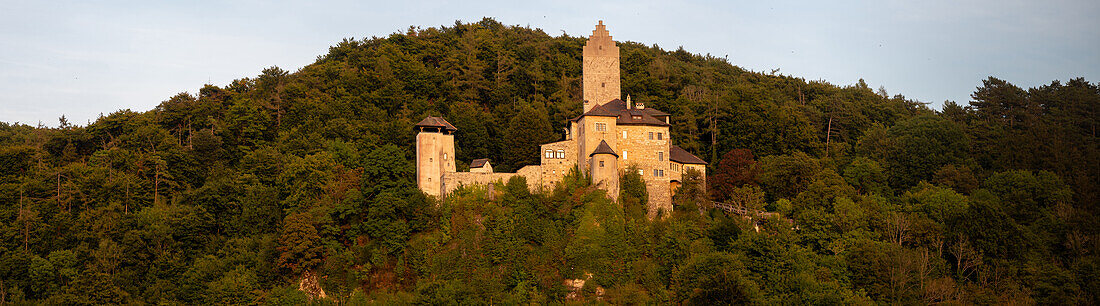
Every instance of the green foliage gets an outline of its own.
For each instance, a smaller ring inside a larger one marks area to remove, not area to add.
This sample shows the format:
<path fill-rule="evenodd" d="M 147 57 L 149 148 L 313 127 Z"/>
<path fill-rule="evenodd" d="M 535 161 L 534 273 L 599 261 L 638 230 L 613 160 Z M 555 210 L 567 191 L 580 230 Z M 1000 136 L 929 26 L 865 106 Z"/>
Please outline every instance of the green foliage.
<path fill-rule="evenodd" d="M 996 78 L 985 79 L 968 105 L 947 101 L 940 112 L 905 97 L 872 90 L 862 81 L 846 86 L 744 70 L 722 58 L 620 41 L 624 94 L 672 115 L 671 142 L 709 161 L 706 180 L 694 170 L 684 173 L 671 211 L 649 220 L 645 181 L 632 169 L 622 173 L 617 204 L 575 168 L 552 190 L 532 189 L 522 177 L 490 186 L 465 186 L 439 200 L 422 194 L 414 183 L 415 122 L 428 115 L 445 117 L 456 126 L 457 160 L 488 158 L 503 172 L 539 162 L 538 146 L 559 139 L 566 122 L 581 110 L 581 38 L 485 20 L 409 30 L 383 37 L 344 40 L 295 73 L 271 66 L 256 76 L 169 97 L 151 111 L 116 110 L 83 127 L 62 119 L 57 129 L 0 122 L 0 301 L 16 304 L 561 304 L 565 303 L 660 304 L 688 303 L 821 304 L 991 304 L 996 303 L 1097 304 L 1100 299 L 1100 217 L 1100 149 L 1096 134 L 1100 87 L 1081 78 L 1025 89 Z M 331 298 L 319 299 L 298 289 L 307 270 Z M 756 210 L 746 216 L 709 208 L 709 198 Z M 566 280 L 585 280 L 582 288 L 566 286 Z"/>
<path fill-rule="evenodd" d="M 632 166 L 623 171 L 620 177 L 620 187 L 619 202 L 623 209 L 627 218 L 638 220 L 644 218 L 647 212 L 648 200 L 648 196 L 645 184 L 636 167 Z"/>
<path fill-rule="evenodd" d="M 761 172 L 759 178 L 761 185 L 769 196 L 775 199 L 792 197 L 805 190 L 811 183 L 813 177 L 822 169 L 817 160 L 802 152 L 797 152 L 791 155 L 782 155 L 768 156 L 761 159 Z"/>
<path fill-rule="evenodd" d="M 284 221 L 283 230 L 279 240 L 279 267 L 289 271 L 293 275 L 298 275 L 317 267 L 322 263 L 320 237 L 312 221 L 312 216 L 305 213 L 289 214 Z"/>
<path fill-rule="evenodd" d="M 720 252 L 699 255 L 684 263 L 684 267 L 677 279 L 677 286 L 678 298 L 683 302 L 690 304 L 706 304 L 710 303 L 729 304 L 753 304 L 762 303 L 763 298 L 758 289 L 757 284 L 747 277 L 740 259 L 728 253 Z"/>
<path fill-rule="evenodd" d="M 922 180 L 930 180 L 933 174 L 943 166 L 966 159 L 969 144 L 967 136 L 957 125 L 938 116 L 926 115 L 905 120 L 890 128 L 886 135 L 892 139 L 886 166 L 891 176 L 894 187 L 910 186 Z"/>

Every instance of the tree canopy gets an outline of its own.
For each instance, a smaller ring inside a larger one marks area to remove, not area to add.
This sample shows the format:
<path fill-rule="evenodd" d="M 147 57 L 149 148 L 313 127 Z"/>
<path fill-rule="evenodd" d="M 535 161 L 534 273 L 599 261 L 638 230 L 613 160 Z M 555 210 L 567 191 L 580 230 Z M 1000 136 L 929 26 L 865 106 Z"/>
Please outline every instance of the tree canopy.
<path fill-rule="evenodd" d="M 414 123 L 427 116 L 443 116 L 455 124 L 458 163 L 489 157 L 503 171 L 538 162 L 538 144 L 559 140 L 564 123 L 581 112 L 581 38 L 487 20 L 408 30 L 387 36 L 340 41 L 307 67 L 291 72 L 273 66 L 252 77 L 171 96 L 149 111 L 118 110 L 82 127 L 61 118 L 58 129 L 0 122 L 0 304 L 124 304 L 381 303 L 410 304 L 609 302 L 615 304 L 727 303 L 752 304 L 987 303 L 1100 304 L 1100 143 L 1097 132 L 1100 86 L 1080 78 L 1024 89 L 992 77 L 980 82 L 968 104 L 949 101 L 938 111 L 900 95 L 871 90 L 864 82 L 843 86 L 739 68 L 723 58 L 620 41 L 623 94 L 671 114 L 673 143 L 708 161 L 706 193 L 699 173 L 686 174 L 673 211 L 653 220 L 645 219 L 646 183 L 632 171 L 624 172 L 618 203 L 575 171 L 551 190 L 530 192 L 524 179 L 461 188 L 442 200 L 426 196 L 414 186 Z M 735 202 L 770 213 L 747 217 L 709 208 L 710 200 Z"/>

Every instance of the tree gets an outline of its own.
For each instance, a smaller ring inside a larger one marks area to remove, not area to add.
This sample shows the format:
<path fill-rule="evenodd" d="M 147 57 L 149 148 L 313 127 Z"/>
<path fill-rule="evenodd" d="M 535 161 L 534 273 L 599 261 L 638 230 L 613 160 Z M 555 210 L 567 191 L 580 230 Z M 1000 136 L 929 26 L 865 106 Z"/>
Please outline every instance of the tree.
<path fill-rule="evenodd" d="M 887 131 L 887 135 L 893 139 L 894 146 L 890 150 L 890 156 L 886 165 L 888 172 L 891 176 L 894 187 L 906 187 L 911 186 L 922 180 L 929 180 L 935 172 L 945 165 L 957 162 L 966 158 L 969 142 L 966 134 L 956 124 L 936 116 L 924 115 L 905 120 L 892 127 Z"/>
<path fill-rule="evenodd" d="M 769 198 L 774 199 L 793 197 L 808 187 L 817 173 L 822 169 L 817 160 L 802 152 L 796 152 L 790 155 L 775 155 L 762 158 L 759 178 L 761 185 Z"/>
<path fill-rule="evenodd" d="M 737 258 L 727 253 L 709 253 L 693 257 L 684 264 L 684 268 L 677 277 L 677 297 L 681 302 L 691 304 L 754 304 L 762 302 L 762 298 L 756 283 L 746 277 L 744 269 Z"/>
<path fill-rule="evenodd" d="M 707 181 L 708 185 L 708 190 L 715 200 L 722 201 L 728 199 L 730 194 L 734 189 L 749 184 L 755 185 L 760 170 L 750 149 L 734 149 L 722 155 Z"/>
<path fill-rule="evenodd" d="M 322 255 L 321 238 L 313 224 L 312 217 L 307 212 L 289 214 L 284 220 L 283 230 L 280 236 L 278 249 L 280 253 L 278 257 L 278 266 L 290 272 L 294 275 L 299 275 L 320 266 L 323 260 Z"/>
<path fill-rule="evenodd" d="M 844 179 L 861 193 L 872 193 L 880 195 L 889 195 L 892 193 L 887 185 L 887 179 L 883 169 L 878 162 L 862 156 L 854 159 L 848 166 L 844 168 L 843 175 Z"/>
<path fill-rule="evenodd" d="M 635 166 L 631 166 L 624 171 L 620 177 L 620 188 L 619 203 L 623 208 L 626 218 L 639 220 L 645 218 L 647 211 L 648 196 L 645 182 Z"/>
<path fill-rule="evenodd" d="M 545 111 L 540 111 L 523 102 L 514 116 L 509 120 L 503 141 L 502 154 L 505 167 L 501 171 L 515 171 L 523 166 L 539 164 L 540 158 L 539 149 L 540 145 L 550 142 L 558 138 L 552 129 L 549 120 Z"/>

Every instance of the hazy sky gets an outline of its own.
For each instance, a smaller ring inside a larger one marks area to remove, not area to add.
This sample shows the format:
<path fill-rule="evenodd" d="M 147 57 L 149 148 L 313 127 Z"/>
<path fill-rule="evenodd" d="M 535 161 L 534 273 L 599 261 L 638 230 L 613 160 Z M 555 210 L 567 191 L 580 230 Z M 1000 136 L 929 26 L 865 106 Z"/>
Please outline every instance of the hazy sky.
<path fill-rule="evenodd" d="M 729 57 L 731 63 L 756 72 L 780 68 L 780 73 L 847 86 L 862 78 L 875 89 L 882 85 L 892 95 L 898 93 L 939 106 L 945 99 L 966 103 L 971 92 L 988 76 L 997 76 L 1024 88 L 1077 77 L 1100 82 L 1100 1 L 821 1 L 826 3 L 747 1 L 559 1 L 538 4 L 527 1 L 421 1 L 341 2 L 301 1 L 283 3 L 263 1 L 0 1 L 0 121 L 56 126 L 58 116 L 65 115 L 79 125 L 122 108 L 145 112 L 177 92 L 195 92 L 206 83 L 222 86 L 237 78 L 257 76 L 264 67 L 277 66 L 292 72 L 310 63 L 343 38 L 383 36 L 415 26 L 453 25 L 456 20 L 477 21 L 487 15 L 505 24 L 537 27 L 552 35 L 588 36 L 597 20 L 604 20 L 614 38 L 674 49 L 681 45 L 689 52 Z"/>

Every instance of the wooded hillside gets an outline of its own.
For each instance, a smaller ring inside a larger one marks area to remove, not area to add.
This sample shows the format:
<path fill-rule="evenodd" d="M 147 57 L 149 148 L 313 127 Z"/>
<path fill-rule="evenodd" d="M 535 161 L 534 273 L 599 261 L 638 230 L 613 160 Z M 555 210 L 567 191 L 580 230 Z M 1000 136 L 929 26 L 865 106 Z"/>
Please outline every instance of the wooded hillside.
<path fill-rule="evenodd" d="M 0 303 L 63 304 L 150 303 L 225 304 L 306 302 L 311 296 L 297 289 L 303 278 L 322 287 L 328 297 L 314 302 L 341 304 L 368 301 L 408 303 L 544 303 L 564 301 L 835 304 L 839 303 L 1030 302 L 1049 304 L 1100 304 L 1100 142 L 1098 136 L 1100 86 L 1080 78 L 1026 89 L 992 77 L 979 81 L 971 102 L 946 102 L 942 110 L 860 83 L 845 86 L 744 70 L 728 59 L 621 41 L 623 95 L 672 114 L 672 142 L 709 161 L 707 195 L 696 180 L 687 180 L 674 201 L 676 211 L 654 221 L 644 219 L 644 185 L 630 170 L 622 179 L 621 201 L 614 204 L 575 173 L 554 189 L 531 193 L 520 179 L 493 188 L 464 188 L 442 202 L 422 195 L 413 182 L 414 123 L 427 116 L 442 116 L 455 125 L 459 167 L 475 158 L 490 158 L 499 173 L 539 162 L 537 145 L 561 139 L 565 121 L 580 114 L 581 38 L 485 20 L 439 28 L 412 28 L 389 36 L 340 42 L 310 65 L 292 73 L 272 66 L 257 76 L 173 96 L 151 111 L 115 111 L 86 126 L 72 126 L 62 117 L 58 129 L 0 123 Z M 781 218 L 748 219 L 706 208 L 706 198 L 779 213 Z M 564 284 L 573 278 L 587 281 L 576 291 Z"/>

